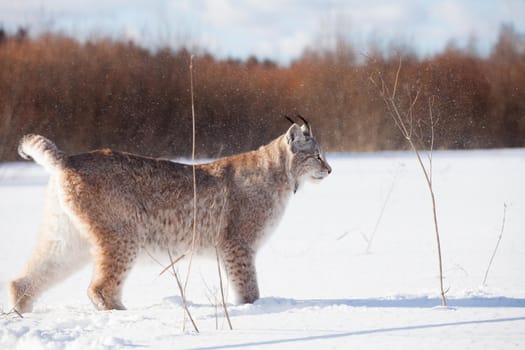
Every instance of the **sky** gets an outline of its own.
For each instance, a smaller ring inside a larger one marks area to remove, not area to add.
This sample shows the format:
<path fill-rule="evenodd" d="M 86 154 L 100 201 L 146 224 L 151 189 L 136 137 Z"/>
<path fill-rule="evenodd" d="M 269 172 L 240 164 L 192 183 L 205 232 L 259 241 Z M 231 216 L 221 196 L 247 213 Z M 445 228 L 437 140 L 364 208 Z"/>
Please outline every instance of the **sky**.
<path fill-rule="evenodd" d="M 350 42 L 359 50 L 365 51 L 371 41 L 380 46 L 394 40 L 414 48 L 421 55 L 429 55 L 441 50 L 453 40 L 456 45 L 464 48 L 474 37 L 479 54 L 487 54 L 496 40 L 502 23 L 513 25 L 516 32 L 525 33 L 525 0 L 319 0 L 103 0 L 0 0 L 0 25 L 10 31 L 22 26 L 28 27 L 33 34 L 48 30 L 59 31 L 84 39 L 91 37 L 110 36 L 114 38 L 131 39 L 146 47 L 171 46 L 176 47 L 181 45 L 203 48 L 220 58 L 229 57 L 243 59 L 253 55 L 261 59 L 267 58 L 285 65 L 299 57 L 305 48 L 330 47 L 337 37 L 343 37 Z"/>

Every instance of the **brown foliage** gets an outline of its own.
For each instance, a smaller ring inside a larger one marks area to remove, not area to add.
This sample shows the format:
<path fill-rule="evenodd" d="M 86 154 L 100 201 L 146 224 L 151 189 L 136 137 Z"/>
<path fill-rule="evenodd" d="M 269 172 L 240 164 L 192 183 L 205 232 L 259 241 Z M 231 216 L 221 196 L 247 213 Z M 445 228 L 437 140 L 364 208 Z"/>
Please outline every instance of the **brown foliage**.
<path fill-rule="evenodd" d="M 191 151 L 191 110 L 189 74 L 190 53 L 183 49 L 176 51 L 167 49 L 151 52 L 134 44 L 101 39 L 84 43 L 54 33 L 33 39 L 21 34 L 10 35 L 3 32 L 0 42 L 0 160 L 15 160 L 17 140 L 25 133 L 40 133 L 52 139 L 69 154 L 102 147 L 107 147 L 154 156 L 188 156 Z M 268 61 L 260 62 L 253 57 L 246 61 L 218 60 L 208 54 L 198 55 L 194 61 L 197 156 L 216 157 L 255 148 L 280 134 L 287 126 L 282 115 L 300 113 L 311 119 L 318 137 L 329 151 L 367 151 L 405 148 L 406 144 L 385 114 L 384 105 L 368 79 L 372 73 L 380 72 L 388 84 L 394 81 L 398 58 L 374 51 L 361 62 L 351 46 L 341 43 L 335 51 L 308 51 L 289 67 L 280 67 Z M 428 96 L 435 96 L 435 114 L 439 121 L 436 129 L 435 142 L 437 148 L 525 147 L 525 40 L 509 27 L 503 27 L 498 41 L 489 57 L 481 58 L 471 53 L 452 48 L 430 58 L 420 59 L 408 52 L 403 55 L 403 69 L 397 91 L 409 102 L 419 90 L 419 102 L 414 108 L 415 115 L 424 118 Z M 422 140 L 429 139 L 422 128 L 416 130 Z"/>

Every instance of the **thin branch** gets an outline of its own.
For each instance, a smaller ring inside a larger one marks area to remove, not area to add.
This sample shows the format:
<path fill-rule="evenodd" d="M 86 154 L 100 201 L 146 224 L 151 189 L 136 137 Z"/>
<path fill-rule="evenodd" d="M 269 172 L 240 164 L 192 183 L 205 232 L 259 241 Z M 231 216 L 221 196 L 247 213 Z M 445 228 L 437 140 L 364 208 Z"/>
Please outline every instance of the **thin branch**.
<path fill-rule="evenodd" d="M 12 315 L 16 315 L 20 318 L 24 318 L 22 314 L 17 310 L 15 306 L 8 312 L 0 312 L 0 316 L 3 317 L 8 317 Z"/>
<path fill-rule="evenodd" d="M 196 129 L 194 100 L 193 66 L 193 61 L 194 55 L 191 55 L 190 60 L 190 84 L 191 100 L 192 122 L 192 158 L 193 192 L 193 218 L 192 235 L 192 239 L 190 255 L 187 273 L 185 282 L 184 287 L 185 292 L 188 285 L 192 264 L 195 249 L 196 235 L 197 206 L 197 196 L 196 173 L 195 157 Z"/>
<path fill-rule="evenodd" d="M 430 122 L 431 134 L 430 146 L 429 155 L 429 163 L 430 181 L 432 184 L 433 164 L 433 154 L 435 135 L 435 127 L 433 113 L 433 109 L 432 109 L 435 101 L 435 97 L 433 95 L 429 97 L 429 100 L 428 105 Z"/>
<path fill-rule="evenodd" d="M 0 316 L 8 317 L 14 314 L 21 318 L 24 318 L 22 314 L 17 310 L 17 307 L 22 299 L 23 298 L 28 295 L 27 290 L 26 288 L 23 293 L 18 298 L 13 306 L 10 311 L 6 312 L 1 311 L 0 314 Z"/>
<path fill-rule="evenodd" d="M 185 295 L 185 291 L 177 274 L 174 267 L 174 264 L 170 250 L 168 248 L 168 255 L 170 259 L 171 264 L 170 265 L 172 269 L 172 274 L 174 275 L 180 292 L 184 310 L 186 314 L 190 320 L 196 332 L 199 333 L 199 330 L 195 322 L 192 317 L 188 307 L 187 302 Z"/>
<path fill-rule="evenodd" d="M 386 207 L 394 188 L 399 172 L 397 172 L 392 181 L 392 183 L 388 192 L 385 198 L 381 209 L 373 230 L 370 236 L 370 238 L 366 237 L 363 233 L 364 238 L 367 243 L 366 253 L 369 254 L 371 249 L 372 242 L 376 234 L 378 228 L 384 213 Z"/>
<path fill-rule="evenodd" d="M 22 314 L 15 308 L 14 308 L 10 311 L 14 313 L 21 318 L 23 318 Z"/>
<path fill-rule="evenodd" d="M 218 222 L 217 232 L 214 241 L 216 256 L 216 260 L 218 272 L 220 289 L 221 295 L 221 300 L 224 312 L 227 319 L 230 330 L 234 330 L 233 329 L 226 302 L 225 294 L 224 291 L 222 273 L 221 269 L 219 249 L 218 250 L 220 232 L 222 225 L 222 220 L 224 216 L 224 211 L 226 204 L 226 197 L 225 195 L 219 218 L 219 224 Z"/>
<path fill-rule="evenodd" d="M 401 118 L 397 118 L 396 115 L 397 111 L 393 109 L 391 105 L 387 99 L 385 98 L 384 100 L 387 107 L 388 114 L 391 116 L 395 124 L 405 138 L 408 138 L 408 133 Z"/>
<path fill-rule="evenodd" d="M 415 97 L 412 99 L 410 100 L 412 101 L 409 107 L 408 111 L 408 115 L 409 117 L 408 122 L 410 126 L 410 137 L 412 136 L 413 132 L 413 110 L 416 103 L 418 99 L 420 91 L 418 90 L 417 89 Z"/>
<path fill-rule="evenodd" d="M 173 261 L 171 253 L 168 248 L 168 255 L 170 260 L 170 264 L 165 268 L 162 271 L 159 275 L 161 275 L 171 267 L 172 271 L 170 271 L 175 278 L 180 292 L 181 294 L 181 298 L 183 302 L 183 307 L 185 311 L 185 315 L 188 315 L 197 333 L 199 331 L 191 315 L 187 306 L 187 303 L 184 291 L 182 285 L 174 267 L 177 261 L 181 260 L 184 256 L 178 258 L 177 260 Z M 145 251 L 152 260 L 162 267 L 165 266 L 161 262 L 154 257 L 146 248 Z M 185 325 L 185 319 L 184 322 Z"/>
<path fill-rule="evenodd" d="M 162 270 L 159 274 L 160 277 L 163 274 L 176 264 L 176 263 L 185 258 L 185 255 L 183 254 L 172 262 Z M 149 256 L 153 258 L 151 255 Z"/>
<path fill-rule="evenodd" d="M 206 299 L 207 297 L 209 303 L 214 307 L 215 315 L 215 327 L 217 331 L 219 329 L 218 312 L 219 306 L 219 302 L 217 296 L 217 290 L 212 290 L 212 288 L 207 284 L 205 279 L 203 277 L 202 280 L 206 288 Z"/>
<path fill-rule="evenodd" d="M 342 233 L 344 234 L 342 234 L 336 238 L 336 240 L 340 240 L 347 236 L 347 235 L 351 232 L 347 230 Z M 367 239 L 366 235 L 362 234 L 365 241 L 368 242 L 368 237 Z"/>
<path fill-rule="evenodd" d="M 400 55 L 399 60 L 399 62 L 396 74 L 395 79 L 392 96 L 391 98 L 394 99 L 395 97 L 397 87 L 400 73 L 402 64 L 402 59 Z"/>
<path fill-rule="evenodd" d="M 438 255 L 439 272 L 440 280 L 441 305 L 446 308 L 447 305 L 443 283 L 443 272 L 442 255 L 440 238 L 438 222 L 435 196 L 432 183 L 431 176 L 428 172 L 421 158 L 419 151 L 416 147 L 412 140 L 409 140 L 412 148 L 416 154 L 418 161 L 426 179 L 431 198 L 432 205 L 432 209 L 436 240 Z"/>
<path fill-rule="evenodd" d="M 420 154 L 419 150 L 415 144 L 412 139 L 408 139 L 409 143 L 411 147 L 415 153 L 419 164 L 423 172 L 428 186 L 431 191 L 433 190 L 432 186 L 432 182 L 429 174 L 426 167 L 425 166 Z"/>
<path fill-rule="evenodd" d="M 486 285 L 486 283 L 490 269 L 497 251 L 500 244 L 500 242 L 502 238 L 504 230 L 506 218 L 506 212 L 507 206 L 505 202 L 504 205 L 503 216 L 500 233 L 495 247 L 493 252 L 486 270 L 482 285 Z"/>
<path fill-rule="evenodd" d="M 396 103 L 394 99 L 390 99 L 386 102 L 390 105 L 389 109 L 393 111 L 393 114 L 391 111 L 391 117 L 395 120 L 397 120 L 397 124 L 401 125 L 401 130 L 404 137 L 408 140 L 410 140 L 411 136 L 411 132 L 408 131 L 405 123 Z"/>
<path fill-rule="evenodd" d="M 226 302 L 225 300 L 225 296 L 223 284 L 222 275 L 220 264 L 219 252 L 217 246 L 215 247 L 216 253 L 216 259 L 219 277 L 219 281 L 221 296 L 222 304 L 223 308 L 230 330 L 234 330 L 233 329 Z"/>
<path fill-rule="evenodd" d="M 392 118 L 396 126 L 400 131 L 406 139 L 407 136 L 405 132 L 406 130 L 402 124 L 402 119 L 400 123 L 396 117 L 396 111 L 393 110 L 390 103 L 390 96 L 388 96 L 388 89 L 382 77 L 380 72 L 376 72 L 380 79 L 381 85 L 380 87 L 379 84 L 371 75 L 369 79 L 378 90 L 380 95 L 382 98 L 388 113 Z"/>

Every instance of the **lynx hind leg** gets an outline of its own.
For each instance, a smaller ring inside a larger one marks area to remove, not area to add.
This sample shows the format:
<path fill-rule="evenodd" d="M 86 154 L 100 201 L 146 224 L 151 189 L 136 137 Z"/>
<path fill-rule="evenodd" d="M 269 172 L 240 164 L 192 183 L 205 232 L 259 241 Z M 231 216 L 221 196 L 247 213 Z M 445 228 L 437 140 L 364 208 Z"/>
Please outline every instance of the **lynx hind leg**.
<path fill-rule="evenodd" d="M 8 286 L 10 297 L 10 301 L 13 306 L 18 312 L 23 313 L 31 312 L 33 308 L 33 304 L 36 297 L 35 292 L 31 290 L 31 283 L 27 280 L 23 278 L 18 279 L 9 282 Z"/>
<path fill-rule="evenodd" d="M 75 232 L 68 232 L 68 237 L 57 235 L 53 237 L 46 234 L 42 234 L 35 250 L 28 262 L 23 273 L 16 279 L 9 283 L 9 289 L 11 302 L 17 311 L 23 313 L 32 311 L 34 301 L 45 291 L 81 268 L 89 261 L 89 253 L 88 242 L 83 239 Z M 66 225 L 66 229 L 72 230 L 72 228 Z"/>
<path fill-rule="evenodd" d="M 125 232 L 120 232 L 122 233 L 106 235 L 99 239 L 94 254 L 94 268 L 92 281 L 88 290 L 88 295 L 95 307 L 100 310 L 125 310 L 121 297 L 123 284 L 137 257 L 139 252 L 139 243 L 132 236 Z"/>
<path fill-rule="evenodd" d="M 255 252 L 250 247 L 240 243 L 230 242 L 225 244 L 222 250 L 223 262 L 228 275 L 228 278 L 232 285 L 237 295 L 238 303 L 252 303 L 259 299 L 259 293 L 255 265 Z"/>

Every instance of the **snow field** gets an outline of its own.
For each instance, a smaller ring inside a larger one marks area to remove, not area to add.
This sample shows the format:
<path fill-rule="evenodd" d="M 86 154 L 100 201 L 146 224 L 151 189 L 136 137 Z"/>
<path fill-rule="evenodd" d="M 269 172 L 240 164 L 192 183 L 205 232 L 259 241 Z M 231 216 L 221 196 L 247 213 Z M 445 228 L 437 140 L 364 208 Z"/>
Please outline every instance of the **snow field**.
<path fill-rule="evenodd" d="M 127 349 L 141 347 L 160 349 L 243 349 L 247 348 L 342 349 L 443 349 L 518 349 L 525 346 L 525 234 L 525 149 L 512 150 L 436 152 L 434 156 L 434 181 L 443 252 L 445 282 L 450 309 L 439 309 L 439 279 L 430 201 L 424 178 L 412 153 L 402 152 L 328 156 L 334 172 L 319 185 L 307 185 L 293 197 L 282 222 L 258 255 L 257 266 L 262 299 L 252 305 L 229 305 L 234 331 L 229 331 L 221 310 L 216 317 L 215 299 L 219 296 L 215 260 L 195 260 L 188 290 L 191 311 L 202 333 L 196 334 L 188 322 L 183 332 L 183 311 L 174 279 L 167 274 L 158 276 L 162 268 L 151 261 L 138 265 L 129 276 L 123 295 L 127 311 L 96 312 L 85 294 L 92 273 L 89 266 L 45 294 L 36 303 L 34 312 L 21 319 L 15 316 L 0 316 L 0 349 Z M 5 283 L 19 273 L 32 250 L 38 231 L 47 176 L 37 165 L 16 163 L 0 167 L 0 309 L 10 311 Z M 507 207 L 504 233 L 485 286 L 482 281 L 501 229 L 504 203 Z M 186 272 L 185 265 L 181 264 L 178 271 Z"/>

